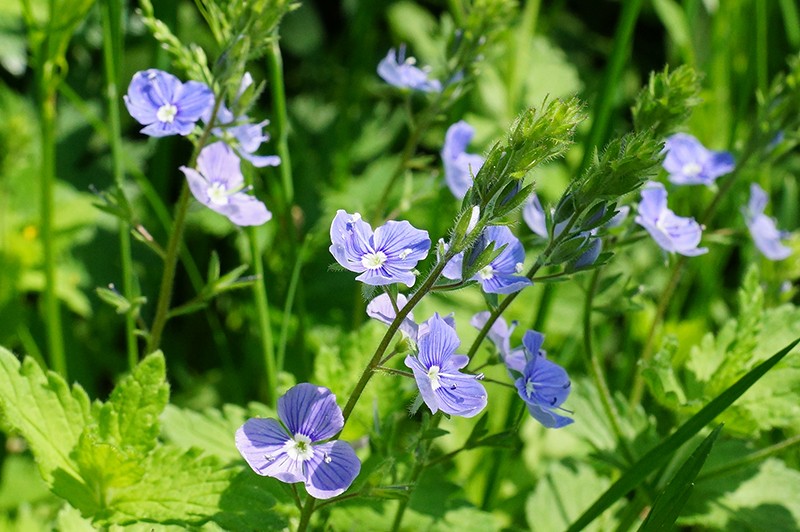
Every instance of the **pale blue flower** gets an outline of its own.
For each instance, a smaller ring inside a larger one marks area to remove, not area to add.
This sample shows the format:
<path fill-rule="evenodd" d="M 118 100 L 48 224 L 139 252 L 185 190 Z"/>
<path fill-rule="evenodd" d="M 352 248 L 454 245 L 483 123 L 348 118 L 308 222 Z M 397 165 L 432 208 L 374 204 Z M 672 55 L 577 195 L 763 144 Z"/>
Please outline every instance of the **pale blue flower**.
<path fill-rule="evenodd" d="M 377 70 L 378 74 L 389 84 L 399 88 L 405 88 L 427 92 L 440 92 L 442 88 L 441 82 L 437 80 L 433 80 L 429 79 L 429 72 L 425 69 L 421 69 L 414 65 L 417 63 L 413 57 L 405 58 L 405 46 L 402 44 L 396 53 L 394 49 L 390 49 L 385 58 L 380 61 Z"/>
<path fill-rule="evenodd" d="M 137 72 L 133 77 L 128 89 L 128 93 L 123 97 L 125 105 L 132 117 L 145 126 L 140 132 L 146 135 L 160 137 L 178 134 L 185 136 L 192 132 L 199 118 L 213 106 L 214 99 L 213 94 L 207 85 L 196 81 L 181 83 L 179 79 L 169 73 L 155 69 Z"/>
<path fill-rule="evenodd" d="M 660 247 L 668 252 L 673 252 L 688 256 L 694 256 L 706 253 L 708 248 L 698 248 L 702 235 L 702 230 L 700 226 L 693 218 L 676 216 L 667 206 L 667 192 L 662 184 L 655 182 L 647 182 L 642 191 L 638 211 L 635 221 L 646 229 Z"/>
<path fill-rule="evenodd" d="M 500 355 L 501 359 L 508 369 L 521 373 L 527 361 L 522 345 L 512 349 L 510 345 L 510 337 L 518 323 L 514 320 L 509 326 L 501 315 L 496 320 L 491 327 L 487 335 L 497 348 Z M 488 311 L 483 311 L 474 315 L 469 323 L 479 330 L 483 328 L 492 314 Z"/>
<path fill-rule="evenodd" d="M 247 193 L 240 167 L 240 160 L 225 142 L 216 142 L 204 147 L 197 159 L 197 170 L 183 166 L 179 168 L 186 176 L 190 189 L 195 199 L 211 209 L 226 216 L 234 223 L 240 226 L 260 225 L 270 220 L 272 215 L 261 201 Z"/>
<path fill-rule="evenodd" d="M 477 174 L 484 162 L 484 158 L 478 155 L 467 153 L 466 149 L 474 135 L 474 129 L 466 122 L 462 120 L 451 125 L 447 130 L 441 155 L 445 171 L 445 180 L 450 190 L 457 199 L 463 199 L 468 189 L 472 186 L 473 176 Z"/>
<path fill-rule="evenodd" d="M 418 341 L 419 352 L 417 356 L 408 355 L 405 360 L 405 365 L 411 369 L 423 400 L 433 413 L 441 410 L 447 414 L 465 417 L 473 417 L 482 411 L 487 403 L 486 391 L 476 375 L 465 374 L 459 371 L 469 363 L 468 356 L 455 354 L 460 341 L 454 329 L 437 314 L 423 324 L 425 328 Z"/>
<path fill-rule="evenodd" d="M 695 137 L 687 134 L 679 133 L 671 136 L 665 142 L 666 156 L 662 165 L 668 173 L 670 181 L 679 185 L 686 185 L 697 184 L 712 185 L 717 178 L 734 170 L 735 164 L 733 156 L 728 152 L 707 150 Z"/>
<path fill-rule="evenodd" d="M 566 370 L 557 364 L 547 359 L 545 352 L 541 350 L 544 340 L 544 336 L 536 331 L 528 330 L 522 339 L 527 362 L 522 371 L 522 375 L 515 381 L 515 385 L 521 398 L 525 401 L 530 414 L 543 425 L 548 428 L 560 428 L 575 422 L 572 418 L 561 415 L 558 411 L 569 412 L 561 407 L 569 395 L 571 388 L 571 383 Z"/>
<path fill-rule="evenodd" d="M 431 244 L 427 231 L 416 229 L 407 221 L 390 221 L 373 231 L 370 225 L 361 219 L 360 213 L 351 214 L 339 209 L 332 223 L 330 231 L 331 243 L 329 250 L 339 264 L 348 270 L 362 274 L 355 278 L 366 284 L 377 286 L 398 283 L 403 283 L 410 287 L 415 283 L 416 277 L 413 272 L 418 262 L 427 256 Z"/>
<path fill-rule="evenodd" d="M 751 186 L 751 193 L 747 209 L 743 211 L 747 226 L 756 246 L 763 255 L 770 260 L 777 261 L 786 259 L 792 254 L 792 250 L 783 244 L 782 240 L 787 237 L 788 233 L 778 230 L 774 219 L 764 213 L 768 200 L 767 193 L 758 185 L 754 183 Z"/>
<path fill-rule="evenodd" d="M 346 491 L 360 472 L 361 464 L 352 447 L 344 441 L 329 440 L 340 432 L 344 425 L 343 413 L 336 403 L 336 396 L 328 389 L 303 382 L 291 388 L 278 401 L 278 419 L 251 418 L 237 430 L 235 438 L 236 447 L 251 468 L 259 475 L 272 477 L 286 483 L 304 482 L 308 494 L 318 499 L 329 499 Z"/>

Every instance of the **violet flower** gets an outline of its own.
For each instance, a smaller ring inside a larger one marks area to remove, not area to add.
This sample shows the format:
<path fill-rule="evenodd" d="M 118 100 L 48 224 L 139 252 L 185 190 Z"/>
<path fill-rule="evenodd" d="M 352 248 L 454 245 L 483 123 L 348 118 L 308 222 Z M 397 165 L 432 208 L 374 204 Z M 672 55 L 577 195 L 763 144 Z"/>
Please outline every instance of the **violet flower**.
<path fill-rule="evenodd" d="M 412 287 L 417 277 L 413 273 L 416 264 L 427 256 L 431 244 L 427 231 L 416 229 L 407 221 L 390 221 L 377 228 L 374 232 L 369 224 L 362 220 L 359 213 L 350 214 L 343 210 L 338 210 L 330 229 L 331 243 L 329 250 L 339 264 L 348 270 L 362 274 L 355 278 L 369 285 L 379 286 L 400 282 Z"/>
<path fill-rule="evenodd" d="M 485 388 L 478 381 L 478 376 L 461 373 L 459 370 L 465 367 L 469 361 L 468 356 L 455 354 L 460 341 L 454 329 L 445 322 L 437 313 L 424 324 L 427 330 L 418 340 L 419 352 L 417 356 L 407 355 L 404 364 L 412 370 L 423 400 L 434 415 L 439 409 L 452 416 L 473 417 L 482 411 L 488 402 Z"/>
<path fill-rule="evenodd" d="M 488 332 L 487 336 L 494 344 L 498 350 L 501 359 L 508 369 L 522 373 L 527 361 L 522 347 L 520 346 L 512 349 L 510 345 L 510 337 L 517 325 L 517 321 L 512 321 L 509 327 L 504 318 L 500 315 L 494 323 Z M 491 315 L 490 311 L 483 311 L 474 315 L 469 323 L 479 330 L 484 327 Z"/>
<path fill-rule="evenodd" d="M 473 176 L 477 174 L 484 162 L 484 158 L 478 155 L 467 153 L 466 149 L 474 135 L 474 129 L 466 122 L 462 120 L 451 125 L 447 130 L 441 155 L 445 171 L 445 178 L 447 185 L 455 197 L 460 200 L 464 198 L 468 189 L 472 186 Z"/>
<path fill-rule="evenodd" d="M 535 331 L 528 330 L 523 337 L 523 344 L 528 361 L 522 371 L 522 376 L 515 381 L 515 385 L 521 398 L 525 401 L 530 414 L 543 425 L 548 428 L 560 428 L 573 423 L 574 419 L 558 414 L 558 410 L 569 412 L 560 407 L 570 394 L 571 384 L 568 374 L 562 367 L 546 358 L 546 354 L 541 349 L 545 336 Z"/>
<path fill-rule="evenodd" d="M 670 136 L 665 142 L 666 156 L 662 165 L 668 173 L 670 181 L 679 185 L 688 185 L 697 184 L 712 185 L 717 178 L 734 170 L 735 164 L 733 156 L 728 152 L 707 150 L 695 137 L 687 134 L 680 133 Z"/>
<path fill-rule="evenodd" d="M 478 281 L 486 293 L 508 294 L 516 292 L 533 283 L 529 279 L 519 274 L 523 268 L 525 257 L 524 249 L 519 241 L 506 226 L 487 226 L 470 254 L 475 256 L 491 244 L 496 250 L 505 246 L 498 256 L 474 275 L 471 280 Z M 449 279 L 460 281 L 463 269 L 464 252 L 461 252 L 451 259 L 443 270 L 442 274 Z"/>
<path fill-rule="evenodd" d="M 777 229 L 775 220 L 764 213 L 768 200 L 767 194 L 758 184 L 752 183 L 751 188 L 751 193 L 747 209 L 743 213 L 747 226 L 756 246 L 763 255 L 770 260 L 777 261 L 787 259 L 792 253 L 792 249 L 784 245 L 781 241 L 789 234 Z"/>
<path fill-rule="evenodd" d="M 441 82 L 437 80 L 432 80 L 428 79 L 429 73 L 426 69 L 421 69 L 415 66 L 416 60 L 412 57 L 405 58 L 405 45 L 401 45 L 397 53 L 394 49 L 390 49 L 385 58 L 380 61 L 377 70 L 379 76 L 391 85 L 400 88 L 405 88 L 427 92 L 440 92 L 442 88 Z"/>
<path fill-rule="evenodd" d="M 211 89 L 203 83 L 195 81 L 181 83 L 179 79 L 169 73 L 155 69 L 137 72 L 132 79 L 127 93 L 123 98 L 126 106 L 132 117 L 145 126 L 140 133 L 155 137 L 161 137 L 178 134 L 185 136 L 191 133 L 200 117 L 213 106 L 214 98 Z"/>
<path fill-rule="evenodd" d="M 668 252 L 673 252 L 688 256 L 696 256 L 707 252 L 708 248 L 698 248 L 702 234 L 702 230 L 699 224 L 691 217 L 681 217 L 674 214 L 667 206 L 667 193 L 663 185 L 657 182 L 647 182 L 642 191 L 638 211 L 635 221 L 646 229 L 661 248 Z"/>
<path fill-rule="evenodd" d="M 240 168 L 240 160 L 224 142 L 216 142 L 204 147 L 197 159 L 197 170 L 184 166 L 180 167 L 187 179 L 193 196 L 202 204 L 227 217 L 235 224 L 242 226 L 260 225 L 271 219 L 271 214 L 263 203 L 253 196 L 246 193 L 244 181 Z"/>
<path fill-rule="evenodd" d="M 344 425 L 343 413 L 336 403 L 336 396 L 328 389 L 304 382 L 291 388 L 277 401 L 278 419 L 251 418 L 237 430 L 235 438 L 236 447 L 251 468 L 259 475 L 272 477 L 286 483 L 304 482 L 308 494 L 318 499 L 329 499 L 346 491 L 360 472 L 361 464 L 351 446 L 345 442 L 336 440 L 324 442 L 339 433 Z"/>

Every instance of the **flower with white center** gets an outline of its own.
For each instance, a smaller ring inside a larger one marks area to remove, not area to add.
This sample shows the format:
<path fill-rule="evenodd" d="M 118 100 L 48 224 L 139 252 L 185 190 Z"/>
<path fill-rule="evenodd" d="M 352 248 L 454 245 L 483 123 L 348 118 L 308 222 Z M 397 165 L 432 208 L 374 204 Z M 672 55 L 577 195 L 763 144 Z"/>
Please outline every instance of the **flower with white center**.
<path fill-rule="evenodd" d="M 418 90 L 424 92 L 440 92 L 442 88 L 441 82 L 437 80 L 430 80 L 427 69 L 421 69 L 415 66 L 416 61 L 413 57 L 405 58 L 405 46 L 401 44 L 399 51 L 395 52 L 395 49 L 390 49 L 385 58 L 381 60 L 378 66 L 377 71 L 380 77 L 384 79 L 389 84 L 399 88 Z"/>
<path fill-rule="evenodd" d="M 309 494 L 317 499 L 329 499 L 342 493 L 348 489 L 360 471 L 361 464 L 351 446 L 343 441 L 327 441 L 341 431 L 344 424 L 342 412 L 330 390 L 307 383 L 292 386 L 278 401 L 278 416 L 280 421 L 274 419 L 250 418 L 236 433 L 236 447 L 252 469 L 260 475 L 273 477 L 285 483 L 303 482 Z"/>
<path fill-rule="evenodd" d="M 200 117 L 212 108 L 214 103 L 213 94 L 207 85 L 196 81 L 181 82 L 178 78 L 166 72 L 155 69 L 137 72 L 132 78 L 127 94 L 122 98 L 131 116 L 144 126 L 140 133 L 155 137 L 160 137 L 178 134 L 185 136 L 191 133 Z"/>
<path fill-rule="evenodd" d="M 431 244 L 427 231 L 416 229 L 407 221 L 390 221 L 373 231 L 370 225 L 363 221 L 359 213 L 351 214 L 339 209 L 331 225 L 330 234 L 332 244 L 329 250 L 339 264 L 351 271 L 361 274 L 356 279 L 366 284 L 378 286 L 401 282 L 412 287 L 416 279 L 414 272 L 416 264 L 427 256 Z"/>
<path fill-rule="evenodd" d="M 193 196 L 201 203 L 213 210 L 228 217 L 232 222 L 240 226 L 260 225 L 271 219 L 271 214 L 263 203 L 245 191 L 244 179 L 240 169 L 240 160 L 224 142 L 217 142 L 203 148 L 197 160 L 197 170 L 183 166 L 179 167 L 186 177 Z"/>
<path fill-rule="evenodd" d="M 778 230 L 774 219 L 765 214 L 768 198 L 766 192 L 758 185 L 754 183 L 751 187 L 751 194 L 747 209 L 743 211 L 748 229 L 758 249 L 767 259 L 775 261 L 784 260 L 792 254 L 792 250 L 783 244 L 782 240 L 787 237 L 788 233 Z"/>
<path fill-rule="evenodd" d="M 411 369 L 423 400 L 434 414 L 440 409 L 447 414 L 468 417 L 473 417 L 482 411 L 487 403 L 487 393 L 477 376 L 463 373 L 459 371 L 468 364 L 469 360 L 467 356 L 454 353 L 460 342 L 454 328 L 438 315 L 435 315 L 420 326 L 421 332 L 418 342 L 419 352 L 417 356 L 410 355 L 405 358 L 405 365 Z"/>
<path fill-rule="evenodd" d="M 668 252 L 673 252 L 688 256 L 694 256 L 706 253 L 708 248 L 698 248 L 702 235 L 702 228 L 693 218 L 676 216 L 667 206 L 667 193 L 663 185 L 657 182 L 649 182 L 643 188 L 635 222 L 644 227 L 662 249 Z"/>
<path fill-rule="evenodd" d="M 669 174 L 670 181 L 679 185 L 686 185 L 697 184 L 712 185 L 717 178 L 734 170 L 735 164 L 733 156 L 728 152 L 707 150 L 695 137 L 687 134 L 680 133 L 670 136 L 665 142 L 665 148 L 666 156 L 663 163 L 663 167 Z"/>

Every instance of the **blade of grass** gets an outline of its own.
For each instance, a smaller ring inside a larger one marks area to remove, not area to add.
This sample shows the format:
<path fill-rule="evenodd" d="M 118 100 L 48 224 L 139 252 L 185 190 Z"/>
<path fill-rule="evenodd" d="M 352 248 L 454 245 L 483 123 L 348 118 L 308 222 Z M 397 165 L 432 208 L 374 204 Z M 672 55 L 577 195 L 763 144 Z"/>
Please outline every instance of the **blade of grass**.
<path fill-rule="evenodd" d="M 774 355 L 754 368 L 684 423 L 670 436 L 647 453 L 639 460 L 613 484 L 572 524 L 568 530 L 576 532 L 584 528 L 617 500 L 639 485 L 645 478 L 664 464 L 675 451 L 721 413 L 743 394 L 769 370 L 788 354 L 800 341 L 798 338 Z"/>
<path fill-rule="evenodd" d="M 667 486 L 657 497 L 649 514 L 638 530 L 645 532 L 670 529 L 679 516 L 692 491 L 697 477 L 706 460 L 713 445 L 723 426 L 721 423 L 714 430 L 695 450 L 674 475 Z"/>

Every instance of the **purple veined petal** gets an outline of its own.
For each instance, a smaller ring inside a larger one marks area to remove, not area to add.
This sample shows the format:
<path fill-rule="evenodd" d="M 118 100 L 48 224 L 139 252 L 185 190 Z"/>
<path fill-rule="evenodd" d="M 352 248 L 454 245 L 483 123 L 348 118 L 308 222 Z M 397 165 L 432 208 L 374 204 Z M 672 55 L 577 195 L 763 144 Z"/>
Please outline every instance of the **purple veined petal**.
<path fill-rule="evenodd" d="M 427 231 L 414 228 L 408 221 L 389 221 L 376 229 L 373 236 L 374 249 L 382 251 L 393 263 L 404 267 L 413 268 L 419 260 L 425 259 L 430 249 L 431 242 Z"/>
<path fill-rule="evenodd" d="M 344 425 L 344 421 L 342 411 L 336 403 L 336 397 L 329 389 L 308 383 L 301 383 L 289 389 L 283 396 L 278 399 L 278 416 L 292 435 L 301 434 L 310 438 L 312 442 L 318 442 L 332 437 L 340 431 Z"/>
<path fill-rule="evenodd" d="M 237 140 L 242 151 L 249 153 L 253 153 L 258 150 L 262 143 L 266 142 L 270 136 L 263 134 L 263 127 L 269 121 L 265 121 L 257 124 L 245 124 L 228 128 L 227 132 Z"/>
<path fill-rule="evenodd" d="M 469 357 L 465 355 L 454 354 L 449 357 L 444 361 L 443 365 L 442 370 L 447 373 L 453 373 L 467 366 L 469 362 Z"/>
<path fill-rule="evenodd" d="M 530 414 L 546 428 L 560 428 L 574 423 L 574 419 L 558 414 L 552 409 L 547 409 L 538 405 L 527 403 L 527 408 Z"/>
<path fill-rule="evenodd" d="M 528 286 L 533 284 L 530 280 L 525 277 L 516 275 L 509 275 L 495 274 L 490 278 L 478 278 L 484 292 L 498 294 L 509 294 L 517 292 Z"/>
<path fill-rule="evenodd" d="M 263 156 L 255 155 L 245 152 L 240 152 L 241 157 L 246 160 L 252 164 L 255 168 L 272 167 L 278 166 L 281 164 L 281 160 L 279 156 L 274 155 L 268 156 Z"/>
<path fill-rule="evenodd" d="M 347 490 L 358 475 L 361 468 L 361 463 L 350 445 L 342 441 L 333 441 L 314 447 L 314 455 L 308 462 L 308 471 L 305 486 L 309 495 L 318 499 L 328 499 L 336 496 Z"/>
<path fill-rule="evenodd" d="M 175 99 L 174 103 L 177 108 L 177 112 L 176 119 L 179 120 L 192 123 L 197 122 L 208 109 L 213 109 L 214 101 L 214 96 L 212 91 L 206 84 L 195 81 L 188 81 L 178 87 L 175 93 Z"/>
<path fill-rule="evenodd" d="M 370 225 L 362 219 L 359 213 L 350 214 L 340 208 L 331 224 L 330 234 L 332 244 L 329 249 L 331 253 L 340 265 L 353 272 L 364 272 L 366 269 L 361 260 L 365 255 L 374 251 L 372 244 L 373 231 Z"/>
<path fill-rule="evenodd" d="M 305 480 L 305 475 L 302 461 L 292 460 L 285 450 L 285 446 L 291 439 L 284 428 L 274 419 L 251 418 L 237 430 L 235 438 L 236 446 L 240 453 L 251 468 L 260 475 L 273 477 L 287 483 L 301 482 Z"/>
<path fill-rule="evenodd" d="M 463 267 L 464 252 L 460 252 L 450 259 L 443 269 L 442 274 L 445 278 L 453 280 L 461 280 Z"/>
<path fill-rule="evenodd" d="M 261 225 L 267 222 L 272 218 L 272 214 L 260 200 L 244 192 L 239 192 L 229 196 L 227 205 L 216 205 L 212 203 L 208 205 L 212 209 L 226 216 L 235 224 L 241 226 L 254 226 Z"/>
<path fill-rule="evenodd" d="M 516 322 L 512 322 L 511 327 L 507 324 L 504 318 L 500 315 L 492 325 L 487 334 L 488 338 L 492 341 L 500 353 L 503 358 L 510 350 L 510 338 L 513 331 L 516 326 Z M 485 326 L 491 315 L 490 311 L 483 311 L 473 315 L 469 323 L 479 331 Z"/>
<path fill-rule="evenodd" d="M 367 306 L 366 312 L 368 316 L 390 326 L 396 316 L 396 314 L 389 295 L 385 293 L 383 293 L 373 299 Z M 418 325 L 414 322 L 413 311 L 408 314 L 399 327 L 400 331 L 416 342 L 418 331 Z M 396 303 L 399 309 L 403 308 L 407 302 L 406 296 L 402 294 L 398 294 Z"/>
<path fill-rule="evenodd" d="M 244 184 L 244 179 L 240 167 L 240 160 L 229 146 L 223 142 L 219 141 L 211 144 L 203 148 L 200 153 L 197 160 L 197 168 L 200 172 L 210 183 L 215 182 L 223 184 L 228 192 L 241 188 Z"/>
<path fill-rule="evenodd" d="M 527 330 L 523 337 L 523 344 L 528 356 L 528 361 L 539 355 L 542 349 L 545 337 L 542 333 L 534 330 Z"/>
<path fill-rule="evenodd" d="M 538 354 L 526 364 L 522 377 L 518 378 L 515 382 L 520 397 L 527 402 L 549 408 L 559 407 L 566 399 L 570 392 L 571 384 L 567 373 L 562 367 Z"/>
<path fill-rule="evenodd" d="M 140 130 L 140 133 L 157 138 L 174 135 L 179 133 L 178 122 L 172 122 L 172 123 L 156 121 Z"/>
<path fill-rule="evenodd" d="M 494 242 L 494 249 L 498 249 L 505 245 L 503 251 L 490 263 L 494 270 L 507 274 L 519 273 L 520 265 L 524 263 L 525 257 L 524 249 L 521 243 L 512 233 L 508 227 L 504 226 L 491 226 L 486 228 L 486 233 L 487 240 Z"/>
<path fill-rule="evenodd" d="M 184 166 L 178 167 L 185 175 L 190 188 L 190 190 L 197 201 L 208 206 L 211 201 L 208 194 L 209 183 L 200 173 L 195 170 Z"/>
<path fill-rule="evenodd" d="M 460 344 L 460 341 L 454 329 L 447 324 L 436 312 L 430 319 L 425 322 L 428 328 L 428 333 L 421 337 L 418 341 L 419 352 L 418 357 L 421 363 L 429 369 L 433 366 L 442 367 L 447 359 L 453 354 Z"/>
<path fill-rule="evenodd" d="M 422 323 L 418 325 L 417 339 L 421 338 L 430 332 L 428 321 Z M 442 319 L 445 323 L 447 325 L 454 330 L 456 329 L 454 314 L 453 311 L 447 315 L 442 317 Z"/>
<path fill-rule="evenodd" d="M 641 200 L 638 207 L 639 215 L 650 223 L 654 225 L 661 215 L 667 208 L 667 194 L 666 190 L 662 184 L 657 182 L 647 182 L 641 192 Z"/>
<path fill-rule="evenodd" d="M 534 192 L 529 198 L 523 209 L 523 219 L 531 230 L 540 237 L 545 238 L 549 237 L 546 225 L 546 218 L 544 210 L 537 195 Z"/>
<path fill-rule="evenodd" d="M 706 170 L 706 174 L 710 179 L 714 180 L 719 177 L 727 174 L 731 172 L 735 169 L 735 160 L 732 154 L 728 152 L 713 152 L 708 162 L 708 166 Z"/>
<path fill-rule="evenodd" d="M 409 355 L 404 359 L 404 364 L 411 369 L 414 375 L 416 383 L 423 400 L 434 415 L 438 410 L 438 401 L 433 389 L 431 380 L 428 375 L 429 368 L 424 365 L 417 357 Z"/>
<path fill-rule="evenodd" d="M 732 171 L 735 167 L 735 162 L 732 154 L 725 152 L 718 152 L 706 149 L 696 138 L 690 135 L 680 133 L 671 136 L 665 142 L 666 155 L 663 166 L 668 171 L 671 182 L 683 185 L 700 184 L 711 185 L 719 177 Z"/>
<path fill-rule="evenodd" d="M 518 373 L 523 373 L 525 367 L 528 361 L 524 349 L 516 349 L 511 351 L 509 355 L 505 357 L 504 362 L 507 368 L 514 371 Z"/>
<path fill-rule="evenodd" d="M 792 249 L 782 244 L 782 233 L 777 229 L 775 221 L 770 217 L 764 214 L 759 214 L 747 221 L 747 226 L 757 248 L 767 259 L 774 261 L 779 261 L 788 258 L 792 253 Z"/>
<path fill-rule="evenodd" d="M 464 153 L 453 159 L 443 159 L 445 170 L 445 180 L 448 187 L 456 198 L 460 200 L 463 199 L 467 192 L 472 186 L 474 177 L 483 165 L 484 161 L 483 157 L 472 154 Z"/>
<path fill-rule="evenodd" d="M 459 373 L 449 374 L 441 374 L 439 380 L 441 386 L 434 390 L 439 409 L 448 414 L 469 418 L 479 414 L 485 407 L 487 403 L 487 394 L 483 385 L 472 375 L 467 375 Z"/>
<path fill-rule="evenodd" d="M 416 276 L 408 270 L 403 270 L 393 269 L 385 265 L 383 267 L 375 269 L 365 269 L 365 271 L 356 277 L 356 280 L 372 286 L 383 286 L 391 284 L 400 283 L 404 284 L 410 288 L 415 284 Z"/>

